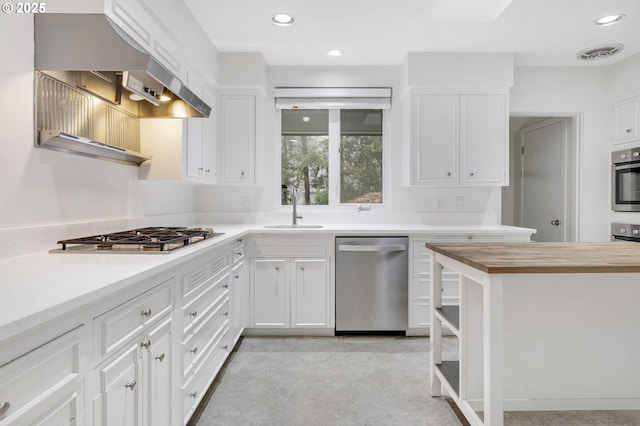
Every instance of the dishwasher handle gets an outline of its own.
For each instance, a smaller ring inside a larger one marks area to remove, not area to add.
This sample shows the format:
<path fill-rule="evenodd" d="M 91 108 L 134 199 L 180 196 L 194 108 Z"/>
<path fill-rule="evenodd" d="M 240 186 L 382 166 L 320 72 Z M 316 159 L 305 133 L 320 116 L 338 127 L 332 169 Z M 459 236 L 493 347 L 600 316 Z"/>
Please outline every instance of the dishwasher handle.
<path fill-rule="evenodd" d="M 394 245 L 368 245 L 346 244 L 341 244 L 337 246 L 339 251 L 352 252 L 391 252 L 406 251 L 408 246 L 402 244 Z"/>

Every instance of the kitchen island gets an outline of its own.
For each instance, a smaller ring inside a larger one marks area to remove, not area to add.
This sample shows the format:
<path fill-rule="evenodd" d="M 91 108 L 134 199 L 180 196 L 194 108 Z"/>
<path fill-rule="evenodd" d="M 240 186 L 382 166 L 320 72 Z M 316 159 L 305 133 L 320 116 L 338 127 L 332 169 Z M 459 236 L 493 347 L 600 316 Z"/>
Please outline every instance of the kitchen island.
<path fill-rule="evenodd" d="M 619 410 L 640 408 L 640 310 L 637 305 L 640 300 L 640 246 L 636 243 L 427 243 L 426 248 L 432 252 L 431 369 L 431 395 L 440 396 L 443 389 L 451 396 L 471 424 L 502 426 L 504 411 L 541 410 Z M 442 306 L 442 266 L 460 272 L 460 306 Z M 459 338 L 459 359 L 443 359 L 441 339 L 443 325 Z"/>

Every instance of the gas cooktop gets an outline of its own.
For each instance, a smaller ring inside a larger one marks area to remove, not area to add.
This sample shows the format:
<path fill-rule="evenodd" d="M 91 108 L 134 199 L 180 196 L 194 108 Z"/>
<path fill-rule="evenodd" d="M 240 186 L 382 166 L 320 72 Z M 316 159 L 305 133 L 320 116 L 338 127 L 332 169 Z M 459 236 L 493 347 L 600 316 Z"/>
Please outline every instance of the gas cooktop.
<path fill-rule="evenodd" d="M 146 227 L 131 230 L 58 241 L 61 247 L 57 249 L 50 250 L 51 253 L 141 253 L 150 254 L 157 253 L 166 254 L 178 249 L 218 236 L 224 233 L 215 233 L 212 228 L 161 227 Z"/>

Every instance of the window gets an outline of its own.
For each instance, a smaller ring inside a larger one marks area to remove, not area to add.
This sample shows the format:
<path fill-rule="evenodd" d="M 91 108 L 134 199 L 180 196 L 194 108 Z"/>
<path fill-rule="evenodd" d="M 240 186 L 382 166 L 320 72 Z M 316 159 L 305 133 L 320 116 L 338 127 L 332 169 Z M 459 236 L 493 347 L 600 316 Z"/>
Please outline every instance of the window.
<path fill-rule="evenodd" d="M 281 114 L 281 205 L 290 205 L 290 187 L 295 186 L 297 193 L 298 205 L 380 204 L 383 202 L 383 111 L 379 109 L 346 109 L 340 110 L 282 109 Z"/>

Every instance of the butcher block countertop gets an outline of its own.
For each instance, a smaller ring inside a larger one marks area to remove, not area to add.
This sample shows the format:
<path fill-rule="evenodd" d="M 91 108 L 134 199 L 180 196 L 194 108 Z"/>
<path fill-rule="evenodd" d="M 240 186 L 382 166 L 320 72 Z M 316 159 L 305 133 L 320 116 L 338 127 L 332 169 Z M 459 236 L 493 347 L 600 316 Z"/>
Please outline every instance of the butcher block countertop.
<path fill-rule="evenodd" d="M 526 242 L 506 243 L 426 243 L 426 248 L 479 270 L 491 274 L 559 273 L 629 273 L 640 272 L 640 244 L 633 242 L 584 242 L 558 243 Z"/>

